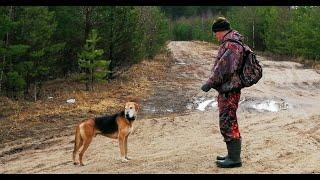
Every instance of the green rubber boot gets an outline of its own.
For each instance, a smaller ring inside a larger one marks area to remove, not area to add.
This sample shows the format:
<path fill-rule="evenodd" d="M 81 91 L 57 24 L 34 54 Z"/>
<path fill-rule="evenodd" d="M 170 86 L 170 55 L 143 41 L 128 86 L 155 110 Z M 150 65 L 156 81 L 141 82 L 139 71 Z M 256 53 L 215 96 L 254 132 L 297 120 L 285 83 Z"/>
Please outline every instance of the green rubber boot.
<path fill-rule="evenodd" d="M 218 160 L 225 160 L 228 156 L 229 155 L 221 156 L 219 155 L 215 158 Z"/>
<path fill-rule="evenodd" d="M 218 155 L 216 158 L 216 160 L 224 160 L 228 157 L 228 153 L 227 155 L 223 156 Z"/>
<path fill-rule="evenodd" d="M 242 166 L 241 157 L 240 159 L 241 149 L 241 139 L 237 139 L 226 143 L 227 145 L 228 152 L 228 156 L 223 160 L 219 160 L 216 162 L 218 167 L 223 168 L 227 168 L 240 167 Z"/>

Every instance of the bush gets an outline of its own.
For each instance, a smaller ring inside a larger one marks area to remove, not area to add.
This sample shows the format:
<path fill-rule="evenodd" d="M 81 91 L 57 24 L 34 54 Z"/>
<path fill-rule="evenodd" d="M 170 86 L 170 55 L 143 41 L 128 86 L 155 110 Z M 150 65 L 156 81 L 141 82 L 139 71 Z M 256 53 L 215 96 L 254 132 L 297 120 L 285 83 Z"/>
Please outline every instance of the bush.
<path fill-rule="evenodd" d="M 174 25 L 173 30 L 173 32 L 174 40 L 183 41 L 191 40 L 193 39 L 192 34 L 192 28 L 191 24 L 188 23 L 188 22 L 180 21 L 182 22 L 178 22 Z"/>
<path fill-rule="evenodd" d="M 192 17 L 187 19 L 183 18 L 176 21 L 172 22 L 173 26 L 172 32 L 173 36 L 173 40 L 179 40 L 183 41 L 192 40 L 200 40 L 207 41 L 209 42 L 213 40 L 211 29 L 211 25 L 212 23 L 210 20 L 211 18 Z"/>
<path fill-rule="evenodd" d="M 24 79 L 19 73 L 15 71 L 11 71 L 6 74 L 6 83 L 5 81 L 7 92 L 11 98 L 15 98 L 20 97 L 23 93 L 23 91 L 26 85 L 26 83 Z"/>

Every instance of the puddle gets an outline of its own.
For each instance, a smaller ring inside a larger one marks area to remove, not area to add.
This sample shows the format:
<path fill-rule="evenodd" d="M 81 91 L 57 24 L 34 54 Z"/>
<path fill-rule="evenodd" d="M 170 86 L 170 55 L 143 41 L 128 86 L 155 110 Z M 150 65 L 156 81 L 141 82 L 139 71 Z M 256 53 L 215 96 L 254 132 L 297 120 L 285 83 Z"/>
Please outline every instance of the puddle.
<path fill-rule="evenodd" d="M 166 109 L 167 112 L 174 112 L 174 110 L 172 109 Z"/>
<path fill-rule="evenodd" d="M 252 108 L 259 110 L 264 110 L 268 111 L 275 112 L 279 111 L 279 107 L 276 103 L 275 101 L 265 101 L 267 102 L 263 102 L 258 104 L 254 104 L 253 103 Z"/>
<path fill-rule="evenodd" d="M 262 111 L 277 112 L 282 110 L 286 110 L 290 108 L 292 106 L 287 103 L 283 101 L 281 102 L 273 100 L 264 100 L 266 101 L 259 102 L 255 102 L 255 104 L 251 104 L 251 108 L 256 109 L 258 111 Z"/>
<path fill-rule="evenodd" d="M 143 109 L 143 111 L 156 112 L 156 111 L 155 107 L 147 107 Z"/>
<path fill-rule="evenodd" d="M 287 110 L 292 108 L 292 105 L 288 103 L 283 100 L 275 101 L 277 100 L 265 100 L 251 99 L 245 100 L 247 99 L 244 99 L 240 100 L 239 105 L 241 104 L 242 105 L 238 107 L 247 110 L 252 111 L 252 110 L 260 112 L 278 112 L 282 110 Z M 217 103 L 216 99 L 207 99 L 207 100 L 203 97 L 201 97 L 193 102 L 193 104 L 187 104 L 186 108 L 190 110 L 191 109 L 196 109 L 201 111 L 205 111 L 209 107 L 214 108 L 212 109 L 217 108 L 218 103 Z"/>
<path fill-rule="evenodd" d="M 217 107 L 217 103 L 216 99 L 211 99 L 207 100 L 206 101 L 204 97 L 199 98 L 198 100 L 196 100 L 193 102 L 193 106 L 187 105 L 187 107 L 196 107 L 195 109 L 202 111 L 205 111 L 209 105 L 210 108 L 210 104 L 212 108 L 216 108 Z"/>
<path fill-rule="evenodd" d="M 169 74 L 167 79 L 164 81 L 159 82 L 155 82 L 154 86 L 157 87 L 156 90 L 153 95 L 149 98 L 141 102 L 142 106 L 142 110 L 140 113 L 140 117 L 142 118 L 146 118 L 161 117 L 166 116 L 172 114 L 180 113 L 184 113 L 194 108 L 189 109 L 185 106 L 189 103 L 190 103 L 189 99 L 190 95 L 188 94 L 189 92 L 186 88 L 179 85 L 174 81 L 173 83 L 172 81 L 174 78 Z M 176 77 L 177 73 L 175 73 L 171 75 L 173 75 Z"/>
<path fill-rule="evenodd" d="M 175 62 L 175 64 L 182 65 L 186 65 L 186 63 L 184 61 L 176 59 Z"/>
<path fill-rule="evenodd" d="M 201 111 L 205 111 L 211 109 L 217 109 L 218 107 L 218 103 L 216 99 L 215 98 L 211 99 L 206 99 L 205 97 L 201 97 L 191 102 L 184 102 L 187 104 L 184 106 L 177 106 L 177 104 L 164 104 L 160 107 L 159 105 L 150 103 L 143 108 L 143 112 L 142 112 L 144 116 L 149 115 L 147 116 L 151 115 L 155 116 L 164 115 L 174 113 L 183 113 L 181 112 L 196 110 Z M 274 100 L 254 99 L 242 99 L 239 103 L 239 109 L 245 110 L 246 111 L 269 112 L 277 112 L 290 109 L 294 107 L 293 106 L 283 100 Z"/>
<path fill-rule="evenodd" d="M 211 103 L 213 103 L 211 105 L 212 107 L 216 107 L 217 105 L 217 101 L 216 103 L 215 99 L 211 99 L 213 100 L 207 100 L 203 102 L 199 103 L 198 107 L 196 109 L 201 111 L 205 111 L 206 107 Z"/>
<path fill-rule="evenodd" d="M 174 64 L 182 65 L 186 65 L 186 63 L 182 62 L 177 62 Z"/>
<path fill-rule="evenodd" d="M 279 100 L 273 99 L 255 99 L 249 98 L 251 99 L 246 99 L 242 100 L 242 105 L 239 107 L 249 111 L 250 111 L 267 112 L 278 112 L 280 111 L 292 109 L 294 106 L 283 99 L 277 99 Z"/>

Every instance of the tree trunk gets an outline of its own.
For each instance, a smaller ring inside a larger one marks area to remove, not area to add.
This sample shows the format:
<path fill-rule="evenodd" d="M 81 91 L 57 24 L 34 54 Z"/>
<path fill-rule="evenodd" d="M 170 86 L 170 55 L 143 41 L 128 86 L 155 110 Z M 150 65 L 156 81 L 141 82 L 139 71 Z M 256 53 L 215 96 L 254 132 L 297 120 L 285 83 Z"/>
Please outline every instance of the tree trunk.
<path fill-rule="evenodd" d="M 111 72 L 110 71 L 109 77 L 107 74 L 107 78 L 113 77 L 113 70 L 114 66 L 113 61 L 114 63 L 113 57 L 113 53 L 114 49 L 113 45 L 114 41 L 113 42 L 114 36 L 113 38 L 114 34 L 113 32 L 114 20 L 114 9 L 111 10 L 110 19 L 110 32 L 109 36 L 110 40 L 109 45 L 109 54 L 108 58 L 111 62 L 110 63 L 109 68 Z"/>
<path fill-rule="evenodd" d="M 92 11 L 92 7 L 86 7 L 88 6 L 84 7 L 85 21 L 85 35 L 84 42 L 87 42 L 85 41 L 89 38 L 88 37 L 91 27 L 92 23 L 91 25 L 91 21 L 90 19 Z"/>
<path fill-rule="evenodd" d="M 37 83 L 35 81 L 34 86 L 34 100 L 36 103 L 37 99 Z"/>
<path fill-rule="evenodd" d="M 113 39 L 113 31 L 114 21 L 113 17 L 114 19 L 113 15 L 114 17 L 113 10 L 114 12 L 113 8 L 111 11 L 110 18 L 110 27 L 111 25 L 110 30 L 110 32 L 109 37 L 111 41 L 109 47 L 109 57 L 110 61 L 112 59 L 113 47 L 113 42 L 114 44 Z"/>
<path fill-rule="evenodd" d="M 1 69 L 0 76 L 0 95 L 2 91 L 2 83 L 4 71 L 6 60 L 6 56 L 4 53 L 3 58 L 3 64 L 2 62 L 3 68 Z M 6 35 L 5 48 L 7 48 L 9 44 L 9 32 L 7 32 Z M 13 7 L 14 6 L 10 6 L 9 17 L 12 21 Z"/>
<path fill-rule="evenodd" d="M 252 40 L 252 44 L 253 50 L 255 47 L 255 36 L 254 31 L 255 33 L 255 26 L 254 28 L 255 24 L 254 19 L 253 20 L 252 33 L 252 37 L 253 35 Z"/>
<path fill-rule="evenodd" d="M 204 30 L 204 22 L 203 13 L 201 16 L 202 28 L 202 33 Z"/>
<path fill-rule="evenodd" d="M 90 18 L 92 10 L 92 7 L 86 6 L 84 7 L 83 7 L 85 18 L 84 16 L 85 24 L 85 29 L 84 44 L 86 44 L 86 39 L 87 41 L 90 31 L 91 27 L 91 23 Z M 87 77 L 86 84 L 86 91 L 90 91 L 91 87 L 90 82 L 90 69 L 86 69 L 85 72 Z"/>
<path fill-rule="evenodd" d="M 89 81 L 87 79 L 86 84 L 86 91 L 89 91 Z"/>
<path fill-rule="evenodd" d="M 93 91 L 93 85 L 94 79 L 93 68 L 91 68 L 90 70 L 91 82 L 90 80 L 91 86 L 91 91 Z M 91 63 L 93 63 L 92 61 Z"/>
<path fill-rule="evenodd" d="M 2 91 L 2 81 L 3 77 L 4 69 L 6 58 L 5 53 L 3 56 L 3 61 L 2 65 L 3 63 L 3 68 L 1 69 L 0 76 L 0 95 Z M 8 35 L 7 36 L 8 38 Z"/>

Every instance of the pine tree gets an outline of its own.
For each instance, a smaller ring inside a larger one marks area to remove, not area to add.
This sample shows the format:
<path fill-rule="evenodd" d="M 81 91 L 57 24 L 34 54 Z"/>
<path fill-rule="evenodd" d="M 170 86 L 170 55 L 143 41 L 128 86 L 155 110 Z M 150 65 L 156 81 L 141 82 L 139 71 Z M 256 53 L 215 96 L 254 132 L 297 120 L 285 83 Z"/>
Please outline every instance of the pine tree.
<path fill-rule="evenodd" d="M 93 91 L 93 84 L 95 81 L 102 80 L 109 72 L 110 74 L 109 67 L 110 61 L 98 59 L 103 55 L 104 51 L 101 49 L 96 49 L 97 42 L 101 39 L 98 35 L 96 30 L 94 28 L 89 35 L 83 50 L 79 55 L 79 65 L 83 70 L 84 68 L 85 74 L 86 90 L 89 91 Z"/>

